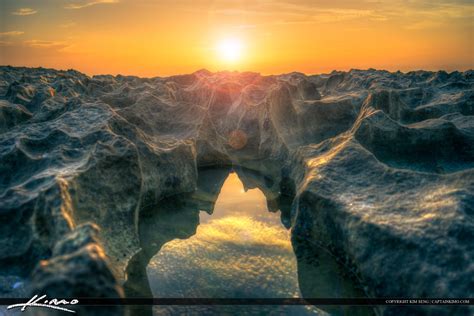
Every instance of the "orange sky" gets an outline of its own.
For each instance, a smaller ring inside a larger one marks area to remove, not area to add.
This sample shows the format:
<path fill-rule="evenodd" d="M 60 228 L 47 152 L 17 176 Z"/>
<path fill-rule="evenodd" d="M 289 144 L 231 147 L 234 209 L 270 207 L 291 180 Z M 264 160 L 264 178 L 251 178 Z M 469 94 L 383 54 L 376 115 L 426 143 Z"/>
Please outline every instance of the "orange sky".
<path fill-rule="evenodd" d="M 362 1 L 338 0 L 236 0 L 232 1 L 186 0 L 0 0 L 0 65 L 39 66 L 64 69 L 73 68 L 91 75 L 102 73 L 154 76 L 193 72 L 201 68 L 212 70 L 247 70 L 270 74 L 298 71 L 310 74 L 355 68 L 371 68 L 408 71 L 416 69 L 439 70 L 464 70 L 474 68 L 474 2 L 470 0 L 431 1 L 425 0 L 385 1 L 370 0 Z M 236 40 L 242 45 L 239 59 L 227 61 L 218 50 L 220 43 L 229 39 Z"/>

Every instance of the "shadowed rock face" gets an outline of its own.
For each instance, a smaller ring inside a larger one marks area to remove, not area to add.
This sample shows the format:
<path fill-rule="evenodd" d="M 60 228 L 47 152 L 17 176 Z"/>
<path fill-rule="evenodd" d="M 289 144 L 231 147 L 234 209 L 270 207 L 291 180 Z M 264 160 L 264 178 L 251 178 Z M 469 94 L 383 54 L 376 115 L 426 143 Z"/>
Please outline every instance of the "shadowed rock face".
<path fill-rule="evenodd" d="M 296 192 L 291 211 L 285 212 L 285 220 L 295 237 L 301 237 L 325 248 L 353 270 L 365 285 L 368 294 L 377 297 L 473 297 L 474 284 L 473 214 L 474 196 L 474 72 L 428 72 L 392 73 L 374 70 L 342 72 L 313 76 L 296 73 L 277 76 L 262 76 L 258 74 L 199 71 L 193 74 L 163 78 L 140 78 L 128 76 L 87 76 L 75 71 L 0 67 L 0 266 L 1 294 L 20 297 L 24 287 L 10 287 L 11 280 L 24 280 L 30 289 L 58 296 L 55 287 L 67 278 L 71 287 L 62 296 L 120 296 L 130 258 L 144 249 L 138 234 L 142 210 L 152 209 L 165 197 L 192 191 L 197 187 L 197 168 L 227 165 L 241 166 L 250 172 L 256 172 L 267 182 L 269 210 L 279 191 Z M 460 315 L 472 313 L 466 308 L 418 308 L 416 312 L 435 315 L 455 312 Z M 413 309 L 392 307 L 379 310 L 386 315 L 413 314 Z"/>

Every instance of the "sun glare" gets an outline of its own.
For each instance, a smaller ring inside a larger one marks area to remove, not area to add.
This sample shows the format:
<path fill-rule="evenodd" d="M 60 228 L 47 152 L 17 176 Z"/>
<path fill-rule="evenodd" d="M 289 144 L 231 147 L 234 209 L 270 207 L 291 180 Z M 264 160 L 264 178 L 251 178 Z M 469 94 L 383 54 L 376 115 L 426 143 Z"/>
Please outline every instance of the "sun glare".
<path fill-rule="evenodd" d="M 229 39 L 224 39 L 217 43 L 217 52 L 218 56 L 222 61 L 229 62 L 234 62 L 238 61 L 241 57 L 242 51 L 242 44 L 240 40 L 233 38 L 227 38 Z"/>

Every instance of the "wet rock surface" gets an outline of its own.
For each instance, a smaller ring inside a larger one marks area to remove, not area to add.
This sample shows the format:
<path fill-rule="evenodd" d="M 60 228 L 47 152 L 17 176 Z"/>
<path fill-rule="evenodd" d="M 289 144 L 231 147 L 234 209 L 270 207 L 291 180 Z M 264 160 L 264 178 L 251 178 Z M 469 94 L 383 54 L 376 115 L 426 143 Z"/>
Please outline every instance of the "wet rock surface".
<path fill-rule="evenodd" d="M 155 209 L 163 198 L 194 191 L 198 185 L 198 168 L 235 165 L 245 168 L 241 173 L 245 186 L 263 186 L 269 210 L 286 205 L 282 220 L 293 231 L 293 235 L 325 248 L 347 266 L 364 284 L 368 296 L 379 297 L 473 297 L 474 225 L 473 216 L 474 194 L 474 72 L 426 72 L 394 73 L 374 70 L 342 72 L 311 76 L 295 73 L 277 76 L 264 76 L 254 73 L 212 73 L 202 70 L 192 74 L 162 78 L 141 78 L 130 76 L 88 76 L 72 70 L 65 71 L 37 68 L 0 67 L 0 267 L 1 292 L 3 297 L 20 296 L 33 291 L 72 297 L 76 295 L 107 297 L 122 296 L 130 260 L 149 256 L 138 228 L 148 209 Z M 415 308 L 388 307 L 379 310 L 386 315 L 473 313 L 466 307 L 419 307 Z M 294 197 L 293 201 L 281 203 L 284 195 Z M 213 196 L 201 203 L 212 205 Z"/>

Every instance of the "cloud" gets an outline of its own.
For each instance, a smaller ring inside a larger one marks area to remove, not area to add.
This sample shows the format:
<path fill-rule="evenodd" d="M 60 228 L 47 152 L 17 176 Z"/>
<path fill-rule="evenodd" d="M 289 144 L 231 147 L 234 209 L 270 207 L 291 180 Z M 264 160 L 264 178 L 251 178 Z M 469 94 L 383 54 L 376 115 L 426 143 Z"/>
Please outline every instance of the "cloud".
<path fill-rule="evenodd" d="M 69 4 L 64 7 L 64 8 L 69 9 L 80 9 L 96 5 L 101 4 L 112 4 L 117 3 L 120 1 L 118 0 L 87 0 L 85 1 L 81 1 Z"/>
<path fill-rule="evenodd" d="M 56 41 L 38 40 L 34 39 L 32 40 L 28 40 L 23 42 L 24 45 L 35 48 L 62 48 L 68 45 L 67 43 L 60 41 Z"/>
<path fill-rule="evenodd" d="M 274 2 L 250 6 L 244 9 L 238 8 L 228 8 L 218 7 L 210 12 L 217 15 L 238 16 L 252 17 L 250 16 L 263 16 L 272 18 L 272 22 L 265 22 L 261 24 L 303 24 L 326 23 L 330 23 L 358 19 L 366 19 L 378 21 L 386 21 L 386 16 L 370 7 L 364 8 L 343 8 L 328 6 L 315 6 L 313 2 L 306 3 Z"/>
<path fill-rule="evenodd" d="M 241 16 L 247 18 L 258 17 L 262 16 L 266 18 L 266 22 L 255 24 L 259 26 L 272 24 L 303 24 L 338 23 L 355 20 L 363 20 L 378 23 L 397 23 L 402 21 L 406 28 L 414 29 L 431 28 L 449 24 L 458 19 L 472 19 L 474 15 L 474 6 L 471 0 L 448 0 L 443 2 L 419 0 L 406 1 L 402 4 L 391 1 L 377 0 L 364 0 L 356 7 L 348 1 L 318 1 L 318 6 L 312 1 L 302 0 L 298 1 L 279 0 L 270 2 L 269 1 L 255 2 L 245 7 L 218 5 L 210 12 L 217 15 L 234 16 Z"/>
<path fill-rule="evenodd" d="M 11 14 L 20 16 L 24 16 L 36 14 L 38 11 L 31 8 L 20 8 L 15 11 L 14 10 Z"/>
<path fill-rule="evenodd" d="M 69 28 L 73 27 L 77 25 L 75 22 L 68 22 L 66 23 L 58 25 L 62 28 Z"/>
<path fill-rule="evenodd" d="M 6 32 L 0 32 L 0 37 L 8 37 L 19 36 L 25 33 L 22 31 L 8 31 Z"/>
<path fill-rule="evenodd" d="M 420 30 L 434 28 L 441 27 L 444 25 L 440 22 L 436 21 L 428 21 L 430 20 L 426 21 L 414 22 L 413 24 L 409 24 L 405 26 L 405 29 L 412 30 Z"/>
<path fill-rule="evenodd" d="M 444 3 L 419 1 L 411 3 L 410 6 L 401 7 L 397 7 L 393 5 L 387 7 L 385 11 L 390 20 L 395 21 L 403 21 L 404 28 L 410 30 L 423 30 L 441 28 L 457 23 L 464 23 L 464 21 L 471 21 L 474 17 L 474 4 L 466 4 L 461 1 L 459 2 L 453 1 Z"/>
<path fill-rule="evenodd" d="M 366 17 L 367 18 L 372 18 L 381 19 L 384 17 L 377 14 L 372 10 L 354 9 L 346 9 L 332 8 L 330 9 L 321 9 L 313 10 L 310 14 L 310 20 L 316 22 L 327 23 L 344 21 L 354 19 L 362 18 Z"/>
<path fill-rule="evenodd" d="M 22 31 L 7 31 L 5 32 L 0 32 L 0 45 L 1 47 L 8 46 L 13 46 L 15 43 L 10 40 L 4 40 L 4 38 L 6 38 L 10 39 L 13 37 L 19 36 L 25 33 Z"/>
<path fill-rule="evenodd" d="M 10 41 L 6 41 L 0 40 L 0 46 L 12 46 L 13 44 L 14 43 Z"/>

